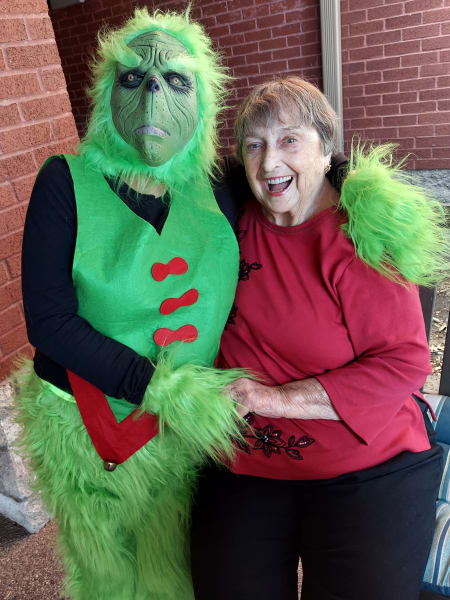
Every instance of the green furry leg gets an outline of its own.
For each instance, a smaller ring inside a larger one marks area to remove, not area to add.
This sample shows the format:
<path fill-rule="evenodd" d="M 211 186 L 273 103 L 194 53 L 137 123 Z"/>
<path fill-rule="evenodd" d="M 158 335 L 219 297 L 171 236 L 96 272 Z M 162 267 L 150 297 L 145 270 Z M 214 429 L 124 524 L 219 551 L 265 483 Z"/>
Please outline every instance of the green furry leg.
<path fill-rule="evenodd" d="M 22 391 L 18 399 L 19 419 L 24 429 L 22 447 L 36 475 L 36 487 L 60 526 L 60 541 L 65 560 L 69 592 L 74 600 L 192 600 L 193 596 L 188 565 L 188 533 L 190 504 L 198 461 L 198 452 L 192 453 L 189 443 L 166 429 L 113 472 L 106 472 L 85 430 L 76 404 L 64 400 L 47 388 L 33 372 L 22 374 Z"/>

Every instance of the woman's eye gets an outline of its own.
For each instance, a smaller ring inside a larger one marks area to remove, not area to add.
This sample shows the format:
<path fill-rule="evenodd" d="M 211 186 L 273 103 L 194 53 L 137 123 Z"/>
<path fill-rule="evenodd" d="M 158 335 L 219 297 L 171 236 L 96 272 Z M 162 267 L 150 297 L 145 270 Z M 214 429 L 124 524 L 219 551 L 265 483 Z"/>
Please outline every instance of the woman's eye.
<path fill-rule="evenodd" d="M 247 145 L 247 150 L 250 151 L 254 151 L 258 149 L 259 148 L 259 144 L 257 143 L 250 143 L 248 144 Z"/>
<path fill-rule="evenodd" d="M 289 137 L 285 139 L 286 143 L 291 144 L 295 143 L 296 141 L 297 140 L 293 137 Z"/>

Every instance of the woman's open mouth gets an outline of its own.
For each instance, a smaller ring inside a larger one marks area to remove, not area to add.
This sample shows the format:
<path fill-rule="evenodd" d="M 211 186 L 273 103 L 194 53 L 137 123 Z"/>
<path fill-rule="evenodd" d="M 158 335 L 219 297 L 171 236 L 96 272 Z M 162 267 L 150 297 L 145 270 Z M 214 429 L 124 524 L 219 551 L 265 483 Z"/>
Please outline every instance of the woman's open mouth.
<path fill-rule="evenodd" d="M 268 192 L 272 195 L 280 195 L 284 193 L 289 187 L 293 180 L 293 176 L 285 176 L 283 177 L 279 177 L 267 179 L 265 182 Z"/>

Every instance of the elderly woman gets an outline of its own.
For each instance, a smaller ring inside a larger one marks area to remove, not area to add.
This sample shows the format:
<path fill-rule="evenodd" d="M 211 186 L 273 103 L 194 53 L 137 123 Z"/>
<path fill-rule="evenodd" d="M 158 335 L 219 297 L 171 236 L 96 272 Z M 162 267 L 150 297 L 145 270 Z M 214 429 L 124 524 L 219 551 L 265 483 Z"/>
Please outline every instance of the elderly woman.
<path fill-rule="evenodd" d="M 428 409 L 418 391 L 430 370 L 429 355 L 417 287 L 411 283 L 429 283 L 444 264 L 440 209 L 385 162 L 392 148 L 377 148 L 351 156 L 349 172 L 339 192 L 326 177 L 336 137 L 336 116 L 321 92 L 301 78 L 290 77 L 257 86 L 243 103 L 235 124 L 237 145 L 253 195 L 240 213 L 237 231 L 240 247 L 240 273 L 235 302 L 222 338 L 219 364 L 225 368 L 244 367 L 257 377 L 238 379 L 229 387 L 249 425 L 229 470 L 213 467 L 204 472 L 196 499 L 192 529 L 192 569 L 197 600 L 296 600 L 298 556 L 303 564 L 302 600 L 417 600 L 431 541 L 442 456 L 433 439 Z M 422 232 L 420 246 L 413 232 Z"/>

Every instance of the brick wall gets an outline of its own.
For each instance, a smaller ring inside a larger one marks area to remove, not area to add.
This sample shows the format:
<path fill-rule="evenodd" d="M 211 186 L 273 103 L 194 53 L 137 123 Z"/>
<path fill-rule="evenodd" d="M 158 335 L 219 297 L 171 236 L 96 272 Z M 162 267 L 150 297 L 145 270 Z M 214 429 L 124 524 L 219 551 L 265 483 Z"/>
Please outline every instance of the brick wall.
<path fill-rule="evenodd" d="M 20 285 L 20 255 L 22 231 L 27 204 L 37 170 L 48 155 L 64 151 L 70 151 L 78 140 L 51 22 L 48 16 L 47 0 L 9 0 L 0 4 L 0 381 L 7 375 L 18 353 L 30 354 L 24 324 Z"/>
<path fill-rule="evenodd" d="M 277 74 L 298 73 L 321 86 L 321 76 L 319 0 L 199 0 L 193 4 L 192 16 L 204 25 L 206 30 L 222 53 L 236 80 L 233 86 L 230 109 L 227 113 L 221 139 L 226 148 L 232 144 L 233 107 L 241 101 L 255 84 Z M 50 12 L 68 86 L 73 111 L 80 133 L 84 130 L 88 109 L 84 91 L 88 81 L 87 63 L 96 43 L 96 33 L 103 24 L 117 25 L 130 15 L 136 2 L 132 0 L 89 0 L 84 4 Z M 181 10 L 187 5 L 185 1 L 138 2 L 139 5 L 154 5 L 159 8 Z"/>
<path fill-rule="evenodd" d="M 413 155 L 407 166 L 413 169 L 450 169 L 450 0 L 409 0 L 401 2 L 397 0 L 341 0 L 342 22 L 344 125 L 347 149 L 353 133 L 379 141 L 397 141 L 400 145 L 399 153 L 403 155 L 410 151 Z"/>

